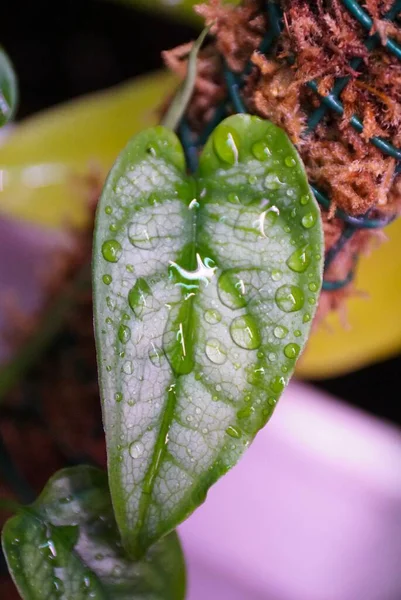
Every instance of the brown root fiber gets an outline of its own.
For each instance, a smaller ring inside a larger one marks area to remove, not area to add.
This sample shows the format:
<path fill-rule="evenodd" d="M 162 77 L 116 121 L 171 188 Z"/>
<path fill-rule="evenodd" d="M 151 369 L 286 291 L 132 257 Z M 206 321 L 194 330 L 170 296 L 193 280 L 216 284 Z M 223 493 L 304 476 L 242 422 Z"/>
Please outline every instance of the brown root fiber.
<path fill-rule="evenodd" d="M 384 17 L 393 0 L 366 0 L 364 7 L 372 18 L 374 25 L 370 34 L 379 33 L 379 42 L 372 52 L 364 44 L 368 34 L 348 11 L 340 0 L 281 0 L 284 16 L 284 28 L 275 45 L 268 55 L 259 54 L 258 48 L 269 27 L 265 1 L 259 0 L 243 0 L 240 6 L 226 5 L 222 0 L 210 0 L 195 8 L 209 26 L 215 39 L 200 54 L 198 83 L 187 116 L 193 131 L 199 131 L 208 123 L 221 100 L 226 94 L 223 72 L 223 60 L 233 72 L 242 73 L 249 62 L 253 66 L 242 91 L 242 98 L 248 111 L 270 120 L 285 129 L 302 156 L 310 182 L 331 198 L 331 210 L 323 215 L 327 251 L 341 235 L 343 223 L 334 217 L 337 207 L 351 215 L 362 215 L 369 211 L 371 216 L 398 214 L 401 207 L 401 176 L 396 173 L 396 161 L 376 148 L 369 140 L 374 136 L 380 136 L 397 147 L 401 146 L 401 62 L 383 47 L 389 37 L 401 40 L 400 13 L 394 22 L 386 21 Z M 355 256 L 369 249 L 380 236 L 370 231 L 359 231 L 346 245 L 325 273 L 326 280 L 344 279 L 355 262 Z M 339 97 L 344 107 L 344 114 L 340 116 L 328 111 L 314 130 L 308 131 L 308 117 L 320 104 L 319 96 L 306 85 L 311 80 L 317 81 L 319 94 L 327 95 L 339 77 L 346 77 L 347 81 Z M 332 298 L 322 301 L 320 316 L 339 305 L 352 291 L 352 283 L 345 289 L 328 293 Z M 171 61 L 174 50 L 165 56 L 168 65 L 183 76 L 185 72 L 185 56 L 181 53 L 179 63 Z M 354 114 L 361 119 L 364 129 L 362 134 L 357 133 L 348 122 Z"/>

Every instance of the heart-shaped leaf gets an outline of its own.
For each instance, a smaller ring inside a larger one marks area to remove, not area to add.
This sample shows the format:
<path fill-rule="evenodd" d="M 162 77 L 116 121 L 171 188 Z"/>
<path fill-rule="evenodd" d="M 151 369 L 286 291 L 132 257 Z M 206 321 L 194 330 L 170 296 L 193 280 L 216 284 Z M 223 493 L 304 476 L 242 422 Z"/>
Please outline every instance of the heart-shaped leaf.
<path fill-rule="evenodd" d="M 197 179 L 187 176 L 183 151 L 178 138 L 169 130 L 159 126 L 141 133 L 130 142 L 111 171 L 99 204 L 94 249 L 95 320 L 99 369 L 108 452 L 110 484 L 117 521 L 127 549 L 136 555 L 178 524 L 204 500 L 208 488 L 235 463 L 269 417 L 288 380 L 306 340 L 318 298 L 322 272 L 322 235 L 320 212 L 311 193 L 300 159 L 284 132 L 270 123 L 248 115 L 235 115 L 218 126 L 202 153 Z"/>
<path fill-rule="evenodd" d="M 65 600 L 109 600 L 183 600 L 185 593 L 185 571 L 181 549 L 175 532 L 165 537 L 149 550 L 146 556 L 139 562 L 134 563 L 125 556 L 115 521 L 108 487 L 106 474 L 92 467 L 75 467 L 58 472 L 48 483 L 36 502 L 6 523 L 2 536 L 3 547 L 10 572 L 24 600 L 60 599 Z"/>
<path fill-rule="evenodd" d="M 0 127 L 6 124 L 14 115 L 16 109 L 18 94 L 16 77 L 11 63 L 7 55 L 0 46 Z"/>

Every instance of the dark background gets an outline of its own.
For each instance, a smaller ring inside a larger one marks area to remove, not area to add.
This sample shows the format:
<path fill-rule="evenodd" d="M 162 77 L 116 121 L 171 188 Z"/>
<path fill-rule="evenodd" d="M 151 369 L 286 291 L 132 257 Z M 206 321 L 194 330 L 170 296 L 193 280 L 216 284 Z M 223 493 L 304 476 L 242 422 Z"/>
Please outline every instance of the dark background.
<path fill-rule="evenodd" d="M 169 21 L 160 17 L 137 12 L 129 7 L 100 0 L 65 0 L 61 2 L 41 0 L 9 0 L 2 3 L 0 43 L 6 48 L 14 63 L 20 81 L 20 104 L 18 114 L 19 119 L 56 104 L 83 94 L 106 88 L 145 72 L 161 67 L 160 52 L 194 38 L 195 31 L 188 26 Z M 400 393 L 401 356 L 394 358 L 339 378 L 322 381 L 316 384 L 349 402 L 395 423 L 401 424 Z"/>

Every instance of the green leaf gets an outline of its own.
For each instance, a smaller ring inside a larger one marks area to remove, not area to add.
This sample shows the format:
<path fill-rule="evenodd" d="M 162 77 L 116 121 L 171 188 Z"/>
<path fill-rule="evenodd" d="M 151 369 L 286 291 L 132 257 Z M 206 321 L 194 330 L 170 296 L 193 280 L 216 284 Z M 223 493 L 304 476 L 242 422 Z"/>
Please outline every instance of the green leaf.
<path fill-rule="evenodd" d="M 1 127 L 11 120 L 14 115 L 16 109 L 18 97 L 17 82 L 13 67 L 7 55 L 0 46 L 0 127 Z"/>
<path fill-rule="evenodd" d="M 310 191 L 301 161 L 285 133 L 267 121 L 247 115 L 235 115 L 218 126 L 202 153 L 197 179 L 187 176 L 181 143 L 172 132 L 160 126 L 137 134 L 124 150 L 110 173 L 98 209 L 94 248 L 95 327 L 111 490 L 118 524 L 126 547 L 135 556 L 183 520 L 204 500 L 208 488 L 236 462 L 269 417 L 292 372 L 309 332 L 321 285 L 323 246 L 320 212 Z"/>
<path fill-rule="evenodd" d="M 2 534 L 3 547 L 10 572 L 19 591 L 24 600 L 60 599 L 65 600 L 110 600 L 182 600 L 185 594 L 185 574 L 182 554 L 176 533 L 172 533 L 153 546 L 141 561 L 133 562 L 125 556 L 114 517 L 106 474 L 92 467 L 75 467 L 60 471 L 49 481 L 41 495 L 33 505 L 24 509 L 16 516 L 7 521 Z"/>

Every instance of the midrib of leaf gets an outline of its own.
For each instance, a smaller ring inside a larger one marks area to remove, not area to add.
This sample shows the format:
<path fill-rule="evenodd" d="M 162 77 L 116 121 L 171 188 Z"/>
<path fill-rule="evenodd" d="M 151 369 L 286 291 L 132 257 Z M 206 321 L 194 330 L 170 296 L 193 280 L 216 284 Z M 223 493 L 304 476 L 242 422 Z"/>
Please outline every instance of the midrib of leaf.
<path fill-rule="evenodd" d="M 139 506 L 138 517 L 135 537 L 139 534 L 146 520 L 147 513 L 149 509 L 155 480 L 160 470 L 161 465 L 166 455 L 167 450 L 168 434 L 174 418 L 177 399 L 177 388 L 180 378 L 186 374 L 174 373 L 173 379 L 166 390 L 166 402 L 161 418 L 161 423 L 159 432 L 150 464 L 145 476 Z M 192 218 L 192 241 L 190 245 L 190 251 L 189 268 L 195 269 L 196 265 L 198 222 L 199 218 L 198 211 L 194 210 Z M 189 302 L 189 309 L 187 313 L 186 327 L 185 331 L 189 331 L 193 324 L 194 302 L 199 292 L 199 287 L 192 296 L 184 302 Z M 134 548 L 134 553 L 141 553 L 140 544 L 133 543 L 138 546 L 138 550 Z M 181 295 L 185 296 L 185 290 L 184 288 Z"/>

